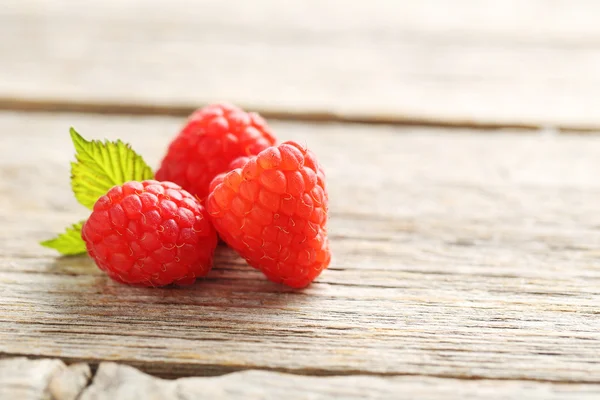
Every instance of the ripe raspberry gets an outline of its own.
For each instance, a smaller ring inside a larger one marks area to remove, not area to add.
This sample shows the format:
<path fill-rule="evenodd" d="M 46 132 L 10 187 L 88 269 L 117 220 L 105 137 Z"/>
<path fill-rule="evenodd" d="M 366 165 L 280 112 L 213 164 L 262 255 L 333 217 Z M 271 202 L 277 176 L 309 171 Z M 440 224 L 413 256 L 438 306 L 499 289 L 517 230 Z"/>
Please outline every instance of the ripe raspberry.
<path fill-rule="evenodd" d="M 231 165 L 232 171 L 218 176 L 211 184 L 211 191 L 206 204 L 209 215 L 222 239 L 254 267 L 262 271 L 270 280 L 297 288 L 304 287 L 314 280 L 329 264 L 331 258 L 326 228 L 328 201 L 324 172 L 311 152 L 293 142 L 287 142 L 275 147 L 271 147 L 252 157 L 235 160 Z"/>
<path fill-rule="evenodd" d="M 205 209 L 188 193 L 173 183 L 148 180 L 143 182 L 131 181 L 111 189 L 95 203 L 92 214 L 82 228 L 82 237 L 86 244 L 88 252 L 100 268 L 112 278 L 120 282 L 148 286 L 163 286 L 173 283 L 182 284 L 192 284 L 197 277 L 205 276 L 211 269 L 213 253 L 217 243 L 217 235 L 209 221 Z"/>
<path fill-rule="evenodd" d="M 266 148 L 275 144 L 276 140 L 263 119 L 257 113 L 247 113 L 235 106 L 219 104 L 215 104 L 198 110 L 191 115 L 183 129 L 170 145 L 167 153 L 156 175 L 157 180 L 172 181 L 179 185 L 203 201 L 208 195 L 208 188 L 211 181 L 217 174 L 228 171 L 227 167 L 236 158 L 242 156 L 255 155 Z"/>

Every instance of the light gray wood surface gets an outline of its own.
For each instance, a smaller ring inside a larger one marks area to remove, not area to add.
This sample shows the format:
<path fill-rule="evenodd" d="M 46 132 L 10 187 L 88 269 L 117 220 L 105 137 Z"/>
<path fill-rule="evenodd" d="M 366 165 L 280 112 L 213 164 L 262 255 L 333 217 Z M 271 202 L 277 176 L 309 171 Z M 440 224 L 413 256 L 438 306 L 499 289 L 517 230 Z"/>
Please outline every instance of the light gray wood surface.
<path fill-rule="evenodd" d="M 81 392 L 87 385 L 91 375 L 90 367 L 86 364 L 73 364 L 67 367 L 61 360 L 51 359 L 29 360 L 20 356 L 20 358 L 14 358 L 0 359 L 0 399 L 37 400 L 76 400 Z"/>
<path fill-rule="evenodd" d="M 85 257 L 61 258 L 36 243 L 86 215 L 69 192 L 69 164 L 73 153 L 67 130 L 72 125 L 88 138 L 123 138 L 156 166 L 165 146 L 182 121 L 171 118 L 141 118 L 1 112 L 0 187 L 0 353 L 4 356 L 40 356 L 87 362 L 118 361 L 162 377 L 211 375 L 240 370 L 257 369 L 312 375 L 370 375 L 381 378 L 408 375 L 460 379 L 490 379 L 597 384 L 600 380 L 599 256 L 600 222 L 597 206 L 600 193 L 600 136 L 555 135 L 550 132 L 531 134 L 504 132 L 486 136 L 478 131 L 379 127 L 355 125 L 272 123 L 280 138 L 298 140 L 313 149 L 326 168 L 330 192 L 330 234 L 334 256 L 332 267 L 302 292 L 271 284 L 224 247 L 218 249 L 215 268 L 208 278 L 187 289 L 152 289 L 128 287 L 111 281 Z"/>
<path fill-rule="evenodd" d="M 375 0 L 370 1 L 324 0 L 261 1 L 113 0 L 4 0 L 0 12 L 0 58 L 0 102 L 3 107 L 59 107 L 93 109 L 136 109 L 136 105 L 158 107 L 164 112 L 223 99 L 286 116 L 336 116 L 352 120 L 384 120 L 400 122 L 471 125 L 561 126 L 567 128 L 600 128 L 600 74 L 600 29 L 597 21 L 600 5 L 596 0 L 510 0 L 429 0 L 425 1 Z"/>
<path fill-rule="evenodd" d="M 562 399 L 596 399 L 600 390 L 600 385 L 568 384 L 552 384 L 535 382 L 486 380 L 480 381 L 471 381 L 415 376 L 402 376 L 386 378 L 374 376 L 322 377 L 301 376 L 264 371 L 247 371 L 234 373 L 219 377 L 201 378 L 184 378 L 173 381 L 157 380 L 130 367 L 109 363 L 102 363 L 92 385 L 81 395 L 81 400 L 108 400 L 139 396 L 149 399 L 194 399 L 198 398 L 213 399 L 329 399 L 333 398 L 354 399 L 415 399 L 428 400 L 445 398 L 478 399 Z"/>
<path fill-rule="evenodd" d="M 4 386 L 0 390 L 0 398 L 4 398 L 2 389 L 18 387 L 20 399 L 85 400 L 143 399 L 149 400 L 220 399 L 279 399 L 284 398 L 293 400 L 342 398 L 347 399 L 410 399 L 431 400 L 456 398 L 465 399 L 542 399 L 547 400 L 570 399 L 596 399 L 600 389 L 600 385 L 491 380 L 463 380 L 417 376 L 380 377 L 363 375 L 342 377 L 316 377 L 286 374 L 268 371 L 243 371 L 216 377 L 181 378 L 176 380 L 163 380 L 148 375 L 128 366 L 112 363 L 101 363 L 91 382 L 71 387 L 77 391 L 68 392 L 55 390 L 57 383 L 67 375 L 71 381 L 86 382 L 89 375 L 81 372 L 89 366 L 81 364 L 66 369 L 60 360 L 39 360 L 7 359 L 0 361 L 0 369 L 5 375 L 0 377 L 0 381 Z M 27 373 L 35 370 L 36 374 L 27 374 L 27 381 L 13 371 L 20 371 L 25 368 Z M 56 378 L 55 371 L 58 366 L 64 375 Z"/>
<path fill-rule="evenodd" d="M 258 398 L 581 399 L 600 398 L 600 157 L 600 135 L 560 135 L 558 130 L 600 131 L 600 47 L 599 2 L 592 0 L 421 0 L 290 0 L 224 1 L 148 0 L 4 0 L 0 9 L 0 111 L 0 119 L 0 399 L 127 399 Z M 88 138 L 119 138 L 130 142 L 155 168 L 183 116 L 198 105 L 223 99 L 290 121 L 271 124 L 281 139 L 294 139 L 312 148 L 326 168 L 330 194 L 330 235 L 334 257 L 332 265 L 310 288 L 298 291 L 270 283 L 224 246 L 218 247 L 213 272 L 190 288 L 137 289 L 110 281 L 87 257 L 62 258 L 36 244 L 88 215 L 69 192 L 69 163 L 74 157 L 67 129 L 72 125 Z M 314 123 L 310 120 L 364 122 L 371 124 Z M 464 127 L 505 128 L 495 132 Z M 417 126 L 374 126 L 382 122 Z M 138 116 L 94 115 L 119 112 Z"/>

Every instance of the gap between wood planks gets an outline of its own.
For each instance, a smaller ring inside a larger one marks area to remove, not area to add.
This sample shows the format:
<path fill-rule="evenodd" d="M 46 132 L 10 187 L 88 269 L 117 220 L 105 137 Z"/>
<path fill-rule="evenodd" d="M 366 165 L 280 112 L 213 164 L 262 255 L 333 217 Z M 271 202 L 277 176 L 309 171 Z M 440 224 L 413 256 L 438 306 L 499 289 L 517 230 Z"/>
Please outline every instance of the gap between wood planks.
<path fill-rule="evenodd" d="M 313 368 L 294 369 L 259 367 L 248 368 L 242 366 L 238 367 L 231 365 L 226 367 L 222 365 L 205 365 L 203 370 L 195 369 L 186 373 L 185 365 L 178 363 L 165 363 L 172 366 L 171 373 L 165 373 L 163 369 L 157 370 L 153 369 L 151 364 L 125 360 L 114 361 L 67 357 L 56 357 L 67 365 L 84 364 L 89 366 L 91 374 L 87 387 L 91 384 L 101 364 L 114 363 L 132 367 L 155 378 L 168 379 L 215 377 L 223 376 L 238 372 L 257 371 L 286 374 L 297 376 L 314 377 L 346 377 L 359 376 L 386 378 L 415 377 L 473 381 L 523 382 L 545 383 L 570 385 L 593 384 L 600 384 L 600 379 L 594 380 L 540 379 L 528 377 L 513 378 L 503 377 L 487 377 L 474 374 L 470 375 L 448 374 L 397 372 L 378 372 L 361 370 L 333 371 L 325 369 Z M 47 360 L 54 358 L 32 354 L 25 354 L 21 353 L 15 354 L 0 352 L 0 360 L 5 359 L 26 358 L 30 360 Z"/>
<path fill-rule="evenodd" d="M 399 376 L 388 378 L 369 376 L 314 377 L 285 374 L 276 372 L 249 370 L 217 377 L 197 377 L 172 380 L 165 380 L 146 374 L 126 365 L 107 362 L 103 362 L 93 370 L 85 363 L 66 365 L 58 359 L 42 359 L 32 360 L 20 357 L 0 361 L 0 398 L 46 399 L 50 397 L 56 400 L 94 400 L 141 398 L 181 399 L 185 398 L 238 399 L 279 399 L 283 397 L 293 399 L 324 398 L 370 399 L 397 398 L 399 393 L 410 392 L 414 398 L 429 399 L 467 398 L 472 399 L 486 398 L 493 399 L 521 398 L 526 399 L 596 399 L 600 386 L 596 384 L 588 385 L 538 382 L 504 381 L 472 381 L 416 376 Z"/>
<path fill-rule="evenodd" d="M 283 121 L 308 122 L 330 122 L 337 123 L 435 127 L 453 129 L 478 129 L 491 131 L 505 129 L 519 129 L 525 131 L 534 131 L 547 129 L 565 133 L 588 133 L 600 131 L 600 126 L 586 125 L 547 125 L 517 122 L 504 123 L 500 122 L 486 122 L 461 119 L 431 119 L 423 116 L 403 114 L 351 114 L 337 113 L 332 111 L 310 110 L 263 109 L 244 104 L 237 104 L 245 109 L 256 111 L 267 119 Z M 86 101 L 75 101 L 52 99 L 37 99 L 0 97 L 0 111 L 45 112 L 51 113 L 60 112 L 66 112 L 88 114 L 113 115 L 158 116 L 186 117 L 199 107 L 207 104 L 189 105 L 155 104 L 127 103 L 125 102 L 117 103 Z"/>

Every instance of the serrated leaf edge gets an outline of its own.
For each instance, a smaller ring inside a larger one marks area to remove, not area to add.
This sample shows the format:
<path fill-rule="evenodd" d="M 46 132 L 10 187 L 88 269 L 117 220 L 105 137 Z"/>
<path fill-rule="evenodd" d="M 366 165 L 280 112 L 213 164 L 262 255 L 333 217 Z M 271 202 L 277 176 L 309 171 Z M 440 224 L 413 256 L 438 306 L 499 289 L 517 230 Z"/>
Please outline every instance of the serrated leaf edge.
<path fill-rule="evenodd" d="M 100 196 L 114 186 L 133 180 L 143 180 L 154 179 L 154 173 L 148 164 L 144 161 L 143 157 L 134 151 L 130 145 L 119 140 L 113 142 L 106 140 L 104 142 L 95 140 L 89 141 L 82 137 L 72 126 L 69 131 L 76 151 L 76 162 L 71 162 L 71 186 L 77 200 L 87 208 L 92 209 L 94 204 Z M 112 166 L 110 169 L 102 167 L 104 165 Z M 129 174 L 125 177 L 125 172 L 130 170 Z M 87 191 L 83 187 L 93 189 Z"/>
<path fill-rule="evenodd" d="M 86 221 L 81 221 L 66 228 L 64 232 L 51 239 L 40 242 L 42 246 L 56 250 L 63 255 L 76 255 L 86 253 L 86 247 L 81 235 L 82 226 Z M 65 246 L 69 249 L 64 250 Z M 74 232 L 78 235 L 73 235 Z M 60 244 L 65 243 L 67 244 Z"/>

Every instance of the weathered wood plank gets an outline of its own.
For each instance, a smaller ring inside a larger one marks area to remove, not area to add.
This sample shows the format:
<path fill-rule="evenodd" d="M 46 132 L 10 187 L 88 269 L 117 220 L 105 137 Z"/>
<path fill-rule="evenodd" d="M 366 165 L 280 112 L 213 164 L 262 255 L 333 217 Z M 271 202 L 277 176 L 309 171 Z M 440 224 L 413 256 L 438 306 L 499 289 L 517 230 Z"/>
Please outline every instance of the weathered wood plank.
<path fill-rule="evenodd" d="M 11 359 L 0 359 L 0 399 L 39 400 L 75 400 L 87 384 L 91 374 L 89 366 L 85 364 L 74 364 L 68 367 L 61 361 L 49 359 L 29 360 L 25 358 L 13 358 Z"/>
<path fill-rule="evenodd" d="M 0 36 L 10 39 L 0 42 L 0 95 L 6 107 L 10 98 L 81 103 L 138 104 L 149 106 L 191 107 L 223 98 L 263 110 L 305 114 L 332 113 L 346 118 L 462 124 L 556 125 L 573 128 L 600 127 L 600 97 L 600 29 L 595 18 L 600 8 L 595 0 L 524 1 L 466 0 L 391 1 L 301 0 L 288 1 L 268 0 L 228 3 L 215 0 L 196 1 L 193 6 L 185 0 L 162 1 L 98 0 L 83 3 L 66 0 L 7 0 L 0 9 Z"/>
<path fill-rule="evenodd" d="M 389 399 L 416 398 L 424 400 L 445 399 L 542 399 L 546 400 L 565 399 L 596 399 L 600 393 L 600 385 L 553 384 L 533 382 L 489 381 L 470 381 L 412 376 L 387 378 L 366 376 L 338 377 L 310 377 L 262 371 L 250 371 L 234 373 L 219 377 L 201 378 L 184 378 L 172 381 L 160 380 L 144 374 L 130 367 L 104 362 L 100 366 L 92 385 L 84 391 L 81 400 L 104 400 L 141 398 L 166 400 L 199 398 L 214 399 L 280 399 L 284 398 L 292 400 L 309 399 Z"/>
<path fill-rule="evenodd" d="M 600 137 L 512 134 L 482 135 L 476 131 L 464 131 L 449 135 L 440 130 L 338 125 L 273 124 L 281 138 L 300 140 L 315 150 L 327 169 L 331 199 L 331 238 L 335 255 L 332 267 L 307 290 L 295 291 L 269 283 L 224 247 L 218 251 L 215 271 L 204 281 L 184 289 L 148 289 L 128 287 L 110 281 L 85 258 L 56 259 L 52 252 L 35 244 L 85 214 L 68 193 L 68 160 L 73 156 L 66 129 L 72 124 L 86 136 L 128 139 L 154 166 L 180 120 L 161 118 L 120 118 L 2 113 L 0 117 L 2 140 L 0 163 L 0 279 L 0 350 L 3 354 L 46 356 L 96 363 L 107 360 L 123 362 L 161 376 L 207 375 L 246 369 L 262 369 L 311 374 L 425 375 L 458 378 L 516 379 L 599 383 L 600 375 L 599 267 L 600 219 L 596 206 L 600 188 Z"/>
<path fill-rule="evenodd" d="M 533 399 L 555 400 L 564 399 L 596 399 L 600 393 L 600 385 L 588 384 L 572 384 L 487 380 L 470 381 L 418 376 L 384 377 L 365 376 L 339 377 L 313 377 L 265 371 L 244 371 L 217 377 L 185 378 L 174 380 L 164 380 L 148 375 L 128 366 L 112 363 L 101 363 L 90 385 L 86 387 L 90 368 L 85 364 L 77 364 L 66 368 L 60 360 L 31 360 L 15 358 L 0 360 L 0 399 L 63 400 L 101 400 L 158 399 L 165 400 L 188 399 L 289 399 L 379 399 L 418 398 L 424 400 L 453 399 L 479 399 L 484 398 L 492 400 L 517 398 L 526 400 Z M 70 386 L 70 392 L 55 389 L 66 373 L 70 377 L 66 380 L 79 382 L 74 386 Z"/>

